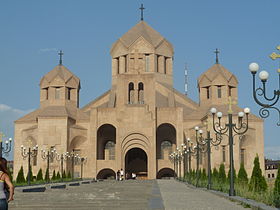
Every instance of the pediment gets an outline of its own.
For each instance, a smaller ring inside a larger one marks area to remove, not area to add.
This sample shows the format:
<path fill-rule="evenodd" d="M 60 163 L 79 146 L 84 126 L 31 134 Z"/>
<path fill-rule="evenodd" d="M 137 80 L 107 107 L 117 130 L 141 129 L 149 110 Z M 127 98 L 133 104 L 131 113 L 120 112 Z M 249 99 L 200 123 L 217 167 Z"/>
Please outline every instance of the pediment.
<path fill-rule="evenodd" d="M 217 74 L 219 75 L 215 75 L 217 76 L 213 79 L 212 84 L 213 85 L 218 85 L 216 86 L 221 85 L 227 85 L 228 83 L 227 79 L 221 74 Z"/>
<path fill-rule="evenodd" d="M 170 43 L 165 40 L 164 40 L 157 46 L 156 50 L 156 54 L 162 55 L 168 57 L 173 57 L 174 51 L 173 53 L 173 48 Z"/>
<path fill-rule="evenodd" d="M 62 79 L 60 75 L 57 75 L 51 80 L 50 85 L 51 86 L 64 86 L 65 84 L 65 82 L 63 78 Z"/>
<path fill-rule="evenodd" d="M 73 77 L 71 79 L 67 81 L 66 86 L 72 88 L 78 88 L 79 84 Z"/>
<path fill-rule="evenodd" d="M 114 58 L 124 55 L 128 54 L 128 50 L 126 46 L 119 40 L 113 45 L 113 46 L 110 52 L 110 53 L 112 57 L 113 58 Z"/>
<path fill-rule="evenodd" d="M 129 53 L 134 53 L 138 52 L 139 53 L 150 54 L 155 52 L 155 50 L 151 43 L 148 42 L 144 37 L 140 36 L 129 48 Z"/>
<path fill-rule="evenodd" d="M 207 87 L 211 85 L 211 82 L 204 74 L 200 80 L 198 85 L 200 86 L 198 87 Z"/>
<path fill-rule="evenodd" d="M 238 85 L 238 81 L 234 75 L 232 75 L 232 76 L 229 80 L 229 82 L 228 82 L 230 86 L 237 87 Z"/>
<path fill-rule="evenodd" d="M 41 88 L 45 88 L 49 87 L 49 83 L 45 77 L 43 77 L 40 82 L 40 86 Z"/>

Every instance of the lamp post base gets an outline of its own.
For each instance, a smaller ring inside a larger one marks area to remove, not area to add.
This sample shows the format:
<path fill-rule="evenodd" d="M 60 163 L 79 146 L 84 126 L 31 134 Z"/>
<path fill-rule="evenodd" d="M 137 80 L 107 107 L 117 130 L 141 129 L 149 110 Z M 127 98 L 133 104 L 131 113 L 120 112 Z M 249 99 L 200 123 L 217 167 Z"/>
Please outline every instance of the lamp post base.
<path fill-rule="evenodd" d="M 236 196 L 236 193 L 234 189 L 233 193 L 230 189 L 229 192 L 229 196 Z"/>

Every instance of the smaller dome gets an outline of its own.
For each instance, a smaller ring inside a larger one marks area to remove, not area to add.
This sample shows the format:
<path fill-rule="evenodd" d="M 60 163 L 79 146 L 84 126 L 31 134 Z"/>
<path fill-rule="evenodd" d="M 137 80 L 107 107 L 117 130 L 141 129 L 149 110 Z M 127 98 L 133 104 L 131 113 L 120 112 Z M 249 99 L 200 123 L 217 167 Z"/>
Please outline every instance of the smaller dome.
<path fill-rule="evenodd" d="M 76 76 L 69 70 L 64 66 L 62 65 L 56 65 L 54 69 L 49 72 L 41 79 L 40 86 L 48 86 L 55 81 L 59 83 L 64 83 L 61 85 L 69 86 L 73 88 L 80 88 L 80 79 Z"/>

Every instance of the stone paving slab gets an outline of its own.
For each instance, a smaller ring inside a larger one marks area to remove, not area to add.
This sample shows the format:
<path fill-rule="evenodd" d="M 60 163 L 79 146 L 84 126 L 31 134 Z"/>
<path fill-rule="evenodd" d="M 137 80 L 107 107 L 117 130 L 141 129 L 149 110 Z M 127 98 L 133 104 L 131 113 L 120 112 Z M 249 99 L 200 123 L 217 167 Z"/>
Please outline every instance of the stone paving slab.
<path fill-rule="evenodd" d="M 244 209 L 244 207 L 238 203 L 229 200 L 206 191 L 204 191 L 198 188 L 192 188 L 186 185 L 181 183 L 174 180 L 158 180 L 158 184 L 161 194 L 163 200 L 164 206 L 166 210 L 189 210 L 187 209 L 194 210 L 229 210 L 233 209 L 235 210 Z"/>

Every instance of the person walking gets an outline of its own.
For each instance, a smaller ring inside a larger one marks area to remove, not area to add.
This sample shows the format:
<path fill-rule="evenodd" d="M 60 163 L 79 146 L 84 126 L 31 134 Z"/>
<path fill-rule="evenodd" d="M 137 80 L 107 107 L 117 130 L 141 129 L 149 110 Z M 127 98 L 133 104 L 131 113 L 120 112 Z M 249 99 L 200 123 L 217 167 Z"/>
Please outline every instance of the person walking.
<path fill-rule="evenodd" d="M 122 181 L 124 178 L 124 172 L 122 168 L 121 167 L 120 174 L 120 180 Z"/>
<path fill-rule="evenodd" d="M 116 174 L 116 180 L 119 181 L 120 179 L 120 170 L 118 170 Z"/>
<path fill-rule="evenodd" d="M 7 161 L 5 158 L 1 157 L 0 158 L 0 209 L 3 210 L 8 210 L 8 203 L 13 200 L 14 191 L 14 187 L 10 179 L 7 167 Z M 8 192 L 8 196 L 6 196 L 5 191 L 6 189 Z"/>

